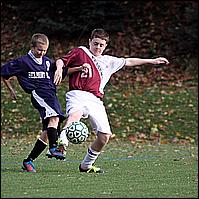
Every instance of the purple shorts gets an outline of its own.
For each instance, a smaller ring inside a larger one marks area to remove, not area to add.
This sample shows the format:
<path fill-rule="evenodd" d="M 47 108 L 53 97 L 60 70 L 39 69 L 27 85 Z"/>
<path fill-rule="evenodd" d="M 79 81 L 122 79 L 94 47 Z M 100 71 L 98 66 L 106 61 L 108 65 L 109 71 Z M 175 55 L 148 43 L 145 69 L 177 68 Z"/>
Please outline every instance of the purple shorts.
<path fill-rule="evenodd" d="M 66 118 L 63 112 L 62 111 L 61 106 L 57 97 L 56 93 L 52 90 L 42 90 L 36 89 L 38 90 L 33 90 L 31 94 L 31 101 L 33 106 L 39 111 L 41 119 L 42 119 L 43 126 L 43 130 L 47 129 L 49 118 L 54 116 L 58 116 L 60 120 L 59 123 L 63 122 Z"/>

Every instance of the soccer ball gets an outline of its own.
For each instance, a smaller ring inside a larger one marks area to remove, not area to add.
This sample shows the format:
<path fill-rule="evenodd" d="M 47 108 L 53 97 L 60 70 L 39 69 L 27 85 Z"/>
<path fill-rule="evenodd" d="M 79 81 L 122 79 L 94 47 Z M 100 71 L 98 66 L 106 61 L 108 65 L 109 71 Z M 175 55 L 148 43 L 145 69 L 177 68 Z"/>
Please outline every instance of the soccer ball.
<path fill-rule="evenodd" d="M 76 122 L 72 122 L 66 129 L 66 136 L 69 141 L 74 144 L 80 144 L 85 141 L 88 137 L 89 133 L 87 126 L 83 122 L 79 121 L 74 121 Z"/>

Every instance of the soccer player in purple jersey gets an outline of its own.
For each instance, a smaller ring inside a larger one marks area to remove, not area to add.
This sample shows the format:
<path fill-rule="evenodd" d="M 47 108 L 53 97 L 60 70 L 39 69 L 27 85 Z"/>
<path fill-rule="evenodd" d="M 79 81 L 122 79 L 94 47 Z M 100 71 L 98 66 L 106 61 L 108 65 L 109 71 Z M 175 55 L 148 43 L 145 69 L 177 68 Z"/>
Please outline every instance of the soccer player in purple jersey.
<path fill-rule="evenodd" d="M 90 172 L 101 173 L 104 171 L 94 165 L 103 148 L 108 142 L 112 134 L 106 111 L 102 101 L 104 94 L 104 88 L 113 73 L 119 71 L 122 67 L 127 66 L 131 67 L 146 64 L 168 64 L 169 62 L 166 58 L 160 57 L 153 59 L 131 58 L 123 58 L 107 55 L 102 55 L 109 41 L 109 34 L 103 29 L 94 29 L 91 34 L 89 41 L 89 49 L 84 46 L 81 46 L 73 49 L 65 55 L 56 61 L 57 67 L 67 67 L 69 73 L 78 69 L 80 70 L 69 75 L 69 92 L 66 93 L 66 112 L 68 117 L 60 136 L 62 142 L 67 144 L 67 139 L 64 131 L 71 122 L 80 120 L 82 118 L 89 118 L 91 125 L 97 136 L 93 143 L 89 146 L 85 156 L 79 167 L 80 172 Z"/>
<path fill-rule="evenodd" d="M 57 159 L 64 159 L 65 157 L 62 151 L 59 150 L 57 146 L 58 134 L 60 131 L 60 124 L 65 118 L 64 114 L 61 109 L 61 107 L 56 94 L 56 85 L 61 82 L 62 75 L 60 76 L 62 72 L 62 66 L 56 66 L 54 62 L 45 55 L 49 46 L 49 41 L 47 36 L 43 34 L 37 33 L 32 36 L 30 46 L 30 50 L 27 54 L 16 59 L 8 62 L 4 64 L 1 68 L 1 76 L 4 82 L 9 90 L 12 99 L 17 99 L 16 94 L 9 80 L 11 77 L 16 76 L 19 84 L 25 92 L 31 95 L 31 100 L 33 107 L 39 111 L 40 116 L 42 120 L 43 128 L 42 132 L 40 136 L 37 140 L 33 148 L 29 154 L 26 159 L 23 160 L 23 171 L 32 172 L 36 172 L 33 162 L 43 151 L 47 145 L 47 140 L 49 143 L 49 149 L 50 153 L 48 155 L 50 158 L 54 157 Z"/>

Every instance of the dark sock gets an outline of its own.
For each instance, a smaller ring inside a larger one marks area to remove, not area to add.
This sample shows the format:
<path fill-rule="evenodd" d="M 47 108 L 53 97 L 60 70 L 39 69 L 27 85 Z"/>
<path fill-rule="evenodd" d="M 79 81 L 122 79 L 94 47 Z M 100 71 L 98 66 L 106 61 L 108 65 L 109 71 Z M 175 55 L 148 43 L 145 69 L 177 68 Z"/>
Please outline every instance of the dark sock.
<path fill-rule="evenodd" d="M 48 129 L 47 127 L 47 132 L 49 143 L 49 147 L 50 149 L 56 147 L 57 145 L 58 136 L 57 133 L 57 129 L 53 127 L 49 127 Z"/>
<path fill-rule="evenodd" d="M 46 147 L 48 145 L 46 144 L 39 139 L 38 139 L 35 144 L 32 150 L 28 156 L 27 159 L 24 159 L 25 162 L 32 161 L 38 157 L 43 151 Z"/>
<path fill-rule="evenodd" d="M 60 123 L 59 123 L 57 129 L 57 133 L 59 137 L 61 133 L 61 130 Z"/>

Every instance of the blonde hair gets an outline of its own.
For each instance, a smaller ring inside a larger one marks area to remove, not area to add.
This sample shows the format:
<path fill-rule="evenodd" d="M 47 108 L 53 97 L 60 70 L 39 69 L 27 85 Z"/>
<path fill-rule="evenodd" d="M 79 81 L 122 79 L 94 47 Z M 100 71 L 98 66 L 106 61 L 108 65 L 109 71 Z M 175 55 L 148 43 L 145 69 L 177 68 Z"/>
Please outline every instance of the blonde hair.
<path fill-rule="evenodd" d="M 31 47 L 35 47 L 39 45 L 39 44 L 43 45 L 47 45 L 48 46 L 49 45 L 49 41 L 47 36 L 44 34 L 38 33 L 36 33 L 32 35 L 31 42 Z"/>

